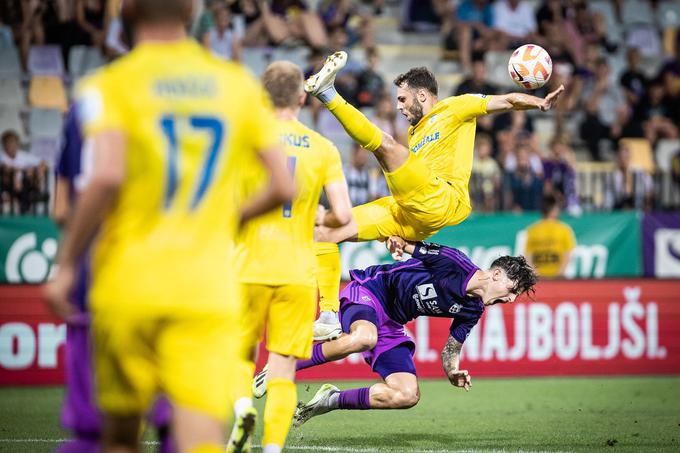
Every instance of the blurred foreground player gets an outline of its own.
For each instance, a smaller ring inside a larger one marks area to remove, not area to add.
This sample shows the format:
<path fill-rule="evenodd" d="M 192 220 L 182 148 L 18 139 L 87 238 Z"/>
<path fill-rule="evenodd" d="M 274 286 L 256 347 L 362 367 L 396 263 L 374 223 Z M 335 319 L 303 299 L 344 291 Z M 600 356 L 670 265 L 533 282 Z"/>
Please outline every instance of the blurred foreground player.
<path fill-rule="evenodd" d="M 72 432 L 73 438 L 58 446 L 57 453 L 81 453 L 98 452 L 102 431 L 101 415 L 96 403 L 93 383 L 92 354 L 92 343 L 90 333 L 90 319 L 87 297 L 90 275 L 90 264 L 89 253 L 85 251 L 77 266 L 77 276 L 70 297 L 75 313 L 67 319 L 66 350 L 66 389 L 61 414 L 62 427 Z M 66 116 L 61 143 L 61 151 L 56 172 L 56 190 L 53 214 L 55 222 L 66 229 L 77 194 L 85 187 L 92 162 L 91 147 L 86 151 L 83 146 L 82 137 L 77 117 L 77 109 L 73 105 Z M 174 451 L 169 434 L 171 407 L 165 398 L 159 397 L 148 416 L 149 422 L 157 429 L 160 441 L 159 452 L 166 453 Z"/>
<path fill-rule="evenodd" d="M 410 244 L 398 237 L 390 237 L 387 244 L 393 254 L 411 253 L 412 258 L 406 261 L 351 271 L 352 280 L 340 294 L 340 316 L 344 334 L 336 340 L 314 344 L 311 360 L 297 362 L 297 370 L 304 369 L 344 358 L 353 353 L 362 352 L 366 361 L 383 381 L 370 387 L 341 391 L 333 385 L 324 384 L 308 404 L 299 403 L 294 423 L 300 425 L 313 417 L 337 409 L 405 409 L 416 405 L 420 396 L 413 357 L 415 343 L 404 331 L 404 324 L 420 316 L 453 318 L 448 339 L 441 353 L 442 365 L 451 384 L 469 391 L 471 380 L 468 370 L 459 370 L 459 358 L 463 343 L 480 318 L 486 306 L 512 302 L 520 295 L 533 289 L 537 276 L 523 257 L 504 256 L 495 260 L 488 271 L 482 271 L 459 250 L 439 245 L 422 243 Z M 256 397 L 267 389 L 260 385 Z"/>
<path fill-rule="evenodd" d="M 445 226 L 458 224 L 467 218 L 471 210 L 468 186 L 471 173 L 477 116 L 514 110 L 551 109 L 564 89 L 562 85 L 543 99 L 523 93 L 511 93 L 503 95 L 466 94 L 439 100 L 437 82 L 432 72 L 423 67 L 411 69 L 395 79 L 397 108 L 411 124 L 408 133 L 408 147 L 403 146 L 368 120 L 362 113 L 344 100 L 335 90 L 334 83 L 336 75 L 344 66 L 347 60 L 346 52 L 336 52 L 328 57 L 322 69 L 305 82 L 305 90 L 318 98 L 339 121 L 350 136 L 364 148 L 374 153 L 385 175 L 391 195 L 353 208 L 353 222 L 346 226 L 337 228 L 318 228 L 317 240 L 329 242 L 383 240 L 393 235 L 412 241 L 427 239 Z M 332 285 L 320 283 L 322 315 L 315 326 L 315 341 L 332 337 L 327 311 L 338 311 L 339 274 L 332 292 L 326 294 L 323 289 Z"/>
<path fill-rule="evenodd" d="M 222 272 L 236 261 L 234 241 L 238 225 L 279 205 L 293 194 L 293 184 L 272 130 L 274 118 L 259 84 L 239 66 L 217 60 L 186 36 L 185 26 L 191 15 L 192 0 L 125 0 L 122 12 L 126 26 L 134 32 L 135 46 L 131 53 L 92 75 L 78 87 L 76 99 L 85 137 L 93 142 L 92 172 L 80 196 L 57 257 L 58 270 L 45 292 L 52 309 L 67 320 L 74 311 L 67 298 L 75 280 L 77 261 L 94 235 L 90 295 L 97 398 L 104 415 L 103 451 L 138 451 L 140 418 L 158 392 L 167 395 L 173 405 L 172 433 L 179 451 L 221 452 L 235 378 L 240 343 L 237 328 L 240 294 L 236 277 Z M 240 190 L 244 164 L 256 154 L 270 175 L 268 185 L 244 205 Z"/>
<path fill-rule="evenodd" d="M 244 296 L 242 329 L 245 339 L 244 343 L 251 361 L 244 380 L 248 384 L 243 386 L 236 402 L 236 422 L 227 448 L 228 452 L 248 451 L 255 413 L 252 404 L 250 380 L 253 376 L 255 351 L 267 328 L 268 371 L 266 376 L 269 391 L 264 414 L 264 431 L 262 443 L 264 453 L 277 453 L 282 450 L 291 423 L 297 400 L 294 381 L 296 360 L 311 358 L 312 331 L 316 308 L 317 291 L 315 269 L 316 265 L 313 236 L 318 203 L 321 191 L 325 190 L 331 208 L 318 222 L 327 225 L 343 226 L 351 221 L 351 204 L 339 152 L 331 142 L 298 121 L 298 115 L 306 97 L 303 87 L 303 74 L 299 67 L 290 62 L 281 61 L 270 64 L 262 76 L 263 84 L 273 103 L 278 121 L 278 134 L 288 159 L 288 168 L 294 176 L 298 190 L 292 202 L 247 224 L 238 239 L 242 260 L 240 274 Z M 250 178 L 251 186 L 261 178 Z"/>

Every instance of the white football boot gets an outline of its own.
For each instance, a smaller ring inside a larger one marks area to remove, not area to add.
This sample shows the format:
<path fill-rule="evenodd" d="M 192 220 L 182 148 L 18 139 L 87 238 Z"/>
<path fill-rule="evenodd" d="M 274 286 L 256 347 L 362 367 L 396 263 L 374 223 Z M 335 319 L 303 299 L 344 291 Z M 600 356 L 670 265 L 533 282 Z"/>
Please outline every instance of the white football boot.
<path fill-rule="evenodd" d="M 304 84 L 304 90 L 311 95 L 315 96 L 324 91 L 329 87 L 333 85 L 337 74 L 346 64 L 348 57 L 347 53 L 343 51 L 339 51 L 332 54 L 327 57 L 321 70 L 307 79 Z"/>
<path fill-rule="evenodd" d="M 324 384 L 319 389 L 311 400 L 307 404 L 299 402 L 293 419 L 293 424 L 295 427 L 299 427 L 313 417 L 327 413 L 338 408 L 331 405 L 330 400 L 333 395 L 340 392 L 339 388 L 331 384 Z"/>

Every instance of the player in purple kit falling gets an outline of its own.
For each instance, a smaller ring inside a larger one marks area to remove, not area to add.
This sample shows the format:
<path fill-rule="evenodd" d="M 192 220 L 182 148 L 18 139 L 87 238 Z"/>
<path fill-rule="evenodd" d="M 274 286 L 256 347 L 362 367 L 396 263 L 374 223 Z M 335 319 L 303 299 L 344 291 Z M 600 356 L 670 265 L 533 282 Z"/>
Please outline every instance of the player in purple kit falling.
<path fill-rule="evenodd" d="M 295 416 L 295 425 L 300 425 L 315 416 L 338 409 L 405 409 L 416 405 L 420 397 L 413 356 L 416 344 L 404 331 L 404 324 L 420 316 L 453 318 L 448 340 L 441 353 L 443 367 L 451 384 L 469 391 L 471 380 L 469 373 L 458 368 L 462 345 L 488 305 L 513 302 L 520 294 L 532 291 L 537 279 L 535 272 L 523 257 L 504 256 L 495 260 L 488 271 L 482 271 L 457 249 L 429 243 L 408 243 L 399 237 L 390 237 L 386 244 L 393 255 L 399 257 L 405 252 L 413 256 L 407 261 L 350 271 L 352 281 L 340 293 L 340 317 L 344 334 L 336 340 L 314 344 L 312 359 L 298 362 L 298 370 L 341 359 L 355 352 L 362 352 L 366 361 L 384 381 L 369 387 L 341 391 L 333 385 L 324 384 L 307 404 L 299 403 Z M 258 397 L 266 393 L 265 370 L 254 380 L 254 394 Z"/>
<path fill-rule="evenodd" d="M 60 453 L 92 453 L 100 451 L 99 445 L 102 426 L 101 414 L 96 406 L 93 384 L 93 372 L 91 364 L 92 346 L 90 338 L 90 319 L 87 307 L 87 295 L 89 276 L 89 260 L 87 256 L 79 264 L 79 275 L 71 297 L 72 305 L 69 313 L 55 313 L 67 321 L 66 356 L 66 390 L 61 415 L 61 424 L 73 433 L 73 438 L 60 445 L 57 450 Z M 68 111 L 63 131 L 61 152 L 56 172 L 56 190 L 53 214 L 54 219 L 60 226 L 67 228 L 68 220 L 77 195 L 87 182 L 88 153 L 83 144 L 75 106 Z M 149 416 L 151 424 L 157 428 L 161 442 L 160 451 L 166 453 L 174 451 L 169 435 L 169 426 L 171 414 L 171 408 L 167 399 L 159 398 Z"/>

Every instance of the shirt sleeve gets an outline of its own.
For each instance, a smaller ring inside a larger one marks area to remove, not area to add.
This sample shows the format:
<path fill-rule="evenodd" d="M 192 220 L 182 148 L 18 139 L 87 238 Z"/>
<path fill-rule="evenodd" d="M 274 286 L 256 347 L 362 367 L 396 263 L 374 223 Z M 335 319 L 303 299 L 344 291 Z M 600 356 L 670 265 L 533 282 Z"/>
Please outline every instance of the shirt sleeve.
<path fill-rule="evenodd" d="M 450 329 L 450 335 L 457 341 L 461 344 L 465 342 L 471 331 L 474 326 L 478 323 L 479 317 L 473 319 L 468 319 L 454 318 L 451 324 Z"/>
<path fill-rule="evenodd" d="M 332 143 L 328 142 L 326 145 L 327 161 L 324 185 L 336 182 L 344 182 L 345 180 L 340 153 Z"/>
<path fill-rule="evenodd" d="M 446 101 L 452 110 L 454 115 L 462 121 L 467 121 L 475 118 L 479 116 L 487 114 L 487 106 L 489 99 L 486 94 L 482 93 L 478 94 L 465 94 L 448 98 Z"/>
<path fill-rule="evenodd" d="M 120 95 L 121 91 L 113 89 L 114 83 L 110 81 L 106 73 L 97 73 L 79 85 L 76 91 L 76 100 L 78 117 L 84 136 L 89 137 L 99 132 L 110 130 L 124 130 L 123 100 Z"/>
<path fill-rule="evenodd" d="M 77 114 L 75 105 L 71 107 L 66 119 L 63 130 L 59 160 L 56 171 L 57 175 L 64 178 L 71 179 L 75 178 L 80 171 L 80 151 L 82 146 L 82 142 L 78 125 Z"/>

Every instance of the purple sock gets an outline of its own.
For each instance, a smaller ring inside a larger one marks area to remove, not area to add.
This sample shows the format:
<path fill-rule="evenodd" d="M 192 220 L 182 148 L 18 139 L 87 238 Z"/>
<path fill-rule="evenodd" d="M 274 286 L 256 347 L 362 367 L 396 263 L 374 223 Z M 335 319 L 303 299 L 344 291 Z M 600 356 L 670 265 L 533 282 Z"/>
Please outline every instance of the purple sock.
<path fill-rule="evenodd" d="M 305 360 L 298 360 L 296 366 L 296 370 L 302 370 L 308 368 L 326 363 L 327 361 L 322 351 L 322 343 L 317 343 L 313 345 L 312 352 L 312 358 Z"/>
<path fill-rule="evenodd" d="M 370 409 L 369 386 L 364 388 L 360 388 L 345 390 L 340 392 L 338 403 L 338 407 L 341 409 L 355 409 L 363 410 Z"/>

